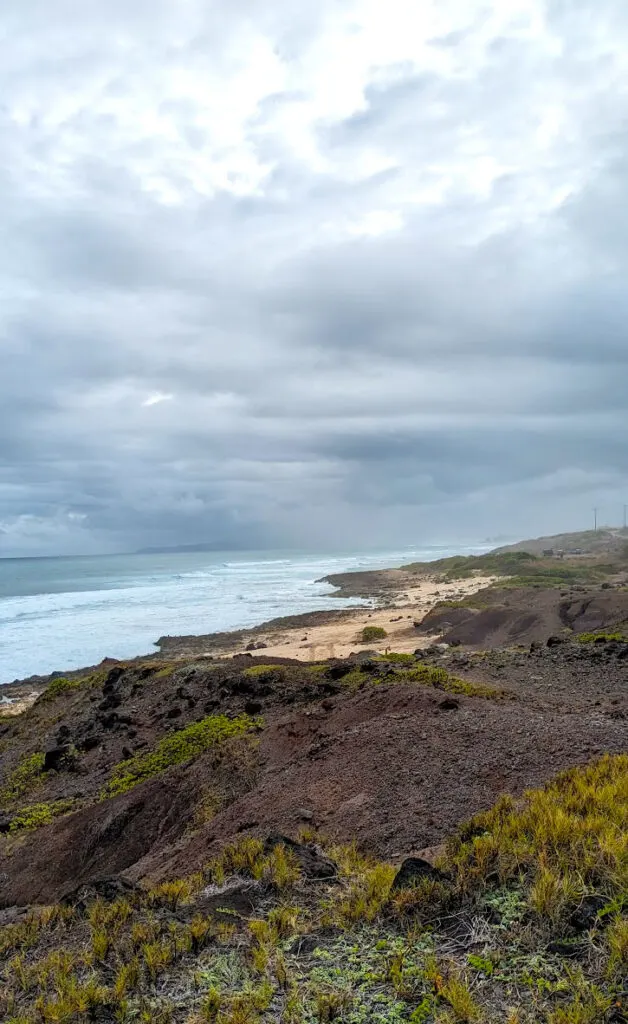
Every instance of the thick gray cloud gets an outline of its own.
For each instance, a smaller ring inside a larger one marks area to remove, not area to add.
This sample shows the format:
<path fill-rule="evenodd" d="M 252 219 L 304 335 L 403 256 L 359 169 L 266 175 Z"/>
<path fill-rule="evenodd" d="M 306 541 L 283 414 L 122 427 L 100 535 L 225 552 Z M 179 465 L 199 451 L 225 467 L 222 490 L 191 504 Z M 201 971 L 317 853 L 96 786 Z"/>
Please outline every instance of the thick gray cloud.
<path fill-rule="evenodd" d="M 581 526 L 594 503 L 615 521 L 628 494 L 628 290 L 627 174 L 628 14 L 620 0 L 441 0 L 419 5 L 412 0 L 328 0 L 314 4 L 109 1 L 7 0 L 0 11 L 0 295 L 0 554 L 105 550 L 215 540 L 241 545 L 385 544 Z"/>

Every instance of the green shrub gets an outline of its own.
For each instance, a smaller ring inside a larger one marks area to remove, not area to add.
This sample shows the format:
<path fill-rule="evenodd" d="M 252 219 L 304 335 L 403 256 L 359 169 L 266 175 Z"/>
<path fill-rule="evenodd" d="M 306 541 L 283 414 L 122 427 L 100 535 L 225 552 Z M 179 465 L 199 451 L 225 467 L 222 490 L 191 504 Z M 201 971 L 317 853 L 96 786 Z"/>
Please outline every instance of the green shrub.
<path fill-rule="evenodd" d="M 277 673 L 278 675 L 283 677 L 285 674 L 285 669 L 282 665 L 266 664 L 258 664 L 244 670 L 244 676 L 256 678 L 254 677 L 262 676 L 269 673 Z"/>
<path fill-rule="evenodd" d="M 23 756 L 17 766 L 9 775 L 5 784 L 0 790 L 0 806 L 13 802 L 34 788 L 41 782 L 44 762 L 44 753 L 37 752 L 32 754 Z"/>
<path fill-rule="evenodd" d="M 159 774 L 167 769 L 196 757 L 211 747 L 251 729 L 258 723 L 247 715 L 232 719 L 222 715 L 208 717 L 162 739 L 154 750 L 140 754 L 120 763 L 115 767 L 112 777 L 102 793 L 104 799 L 126 792 L 145 780 Z"/>
<path fill-rule="evenodd" d="M 626 638 L 624 634 L 620 632 L 607 633 L 603 632 L 588 632 L 577 635 L 576 639 L 579 644 L 589 644 L 616 641 L 626 641 Z"/>
<path fill-rule="evenodd" d="M 60 677 L 51 681 L 46 688 L 37 699 L 36 704 L 48 703 L 55 700 L 60 696 L 83 687 L 92 686 L 102 682 L 105 674 L 101 671 L 92 673 L 89 675 L 70 679 L 65 677 Z"/>
<path fill-rule="evenodd" d="M 21 808 L 12 818 L 10 826 L 10 832 L 31 831 L 50 824 L 55 818 L 69 812 L 74 807 L 74 800 L 67 799 L 48 803 L 43 803 L 31 805 Z"/>
<path fill-rule="evenodd" d="M 361 639 L 364 644 L 372 641 L 383 639 L 387 637 L 387 632 L 384 628 L 377 626 L 365 626 L 361 632 Z"/>

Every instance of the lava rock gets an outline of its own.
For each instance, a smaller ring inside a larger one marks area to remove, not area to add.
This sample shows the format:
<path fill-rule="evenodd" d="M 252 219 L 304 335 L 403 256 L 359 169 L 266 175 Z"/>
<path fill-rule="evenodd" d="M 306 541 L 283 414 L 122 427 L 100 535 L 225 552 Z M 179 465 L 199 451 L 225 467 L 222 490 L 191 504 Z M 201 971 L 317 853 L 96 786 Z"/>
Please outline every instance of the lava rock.
<path fill-rule="evenodd" d="M 76 758 L 74 747 L 70 744 L 64 744 L 59 746 L 52 748 L 45 752 L 43 768 L 43 772 L 67 770 L 72 770 L 75 764 Z"/>
<path fill-rule="evenodd" d="M 94 749 L 100 745 L 101 737 L 97 734 L 93 734 L 85 737 L 78 742 L 79 749 L 86 752 Z"/>
<path fill-rule="evenodd" d="M 608 903 L 608 898 L 604 896 L 595 894 L 591 894 L 584 897 L 578 906 L 573 912 L 570 917 L 569 922 L 576 931 L 581 932 L 589 930 L 596 925 L 600 911 L 606 907 Z"/>
<path fill-rule="evenodd" d="M 443 882 L 450 881 L 450 876 L 436 868 L 427 861 L 419 857 L 408 857 L 402 863 L 393 881 L 390 892 L 393 892 L 412 887 L 424 879 Z"/>
<path fill-rule="evenodd" d="M 439 710 L 445 711 L 456 710 L 460 708 L 460 702 L 456 698 L 450 697 L 441 701 L 438 706 Z"/>
<path fill-rule="evenodd" d="M 345 663 L 330 666 L 326 673 L 330 678 L 336 680 L 341 679 L 352 671 L 353 667 L 352 665 Z"/>
<path fill-rule="evenodd" d="M 77 887 L 66 894 L 61 901 L 62 904 L 71 906 L 80 912 L 84 911 L 90 903 L 100 899 L 108 903 L 112 903 L 122 897 L 128 898 L 134 896 L 142 891 L 139 886 L 119 876 L 115 876 L 95 880 Z"/>
<path fill-rule="evenodd" d="M 331 878 L 337 876 L 337 865 L 323 854 L 319 847 L 314 844 L 302 844 L 280 834 L 272 834 L 265 840 L 264 851 L 268 856 L 277 846 L 283 846 L 292 853 L 298 862 L 305 876 L 312 878 Z"/>

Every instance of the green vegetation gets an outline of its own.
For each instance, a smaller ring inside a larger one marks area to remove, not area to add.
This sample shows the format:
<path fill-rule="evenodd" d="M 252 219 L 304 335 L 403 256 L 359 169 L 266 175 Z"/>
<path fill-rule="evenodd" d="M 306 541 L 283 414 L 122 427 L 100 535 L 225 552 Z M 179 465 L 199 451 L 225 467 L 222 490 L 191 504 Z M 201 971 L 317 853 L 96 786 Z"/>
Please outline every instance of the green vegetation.
<path fill-rule="evenodd" d="M 339 869 L 335 881 L 315 883 L 302 877 L 296 859 L 281 845 L 268 854 L 259 840 L 244 837 L 229 846 L 199 873 L 108 904 L 97 898 L 85 910 L 63 907 L 43 908 L 0 930 L 0 1018 L 24 1024 L 86 1024 L 90 1020 L 171 1024 L 429 1024 L 601 1024 L 613 1006 L 617 1022 L 626 1016 L 625 974 L 628 969 L 628 757 L 618 755 L 561 775 L 544 789 L 530 792 L 520 802 L 505 798 L 461 828 L 448 844 L 441 865 L 449 874 L 391 893 L 394 867 L 318 838 Z M 202 913 L 204 888 L 244 876 L 264 883 L 254 915 Z"/>
<path fill-rule="evenodd" d="M 104 799 L 126 792 L 145 780 L 198 756 L 206 750 L 254 728 L 258 724 L 255 720 L 245 715 L 230 719 L 222 715 L 208 717 L 162 739 L 153 751 L 139 754 L 118 764 L 114 769 L 112 777 L 101 794 Z"/>
<path fill-rule="evenodd" d="M 339 680 L 343 686 L 354 687 L 368 683 L 375 685 L 383 683 L 414 683 L 435 688 L 451 694 L 497 699 L 508 698 L 512 695 L 506 690 L 464 680 L 450 674 L 445 668 L 417 662 L 412 655 L 398 654 L 379 655 L 376 660 L 380 663 L 390 663 L 394 666 L 402 666 L 385 675 L 368 675 L 358 665 Z"/>
<path fill-rule="evenodd" d="M 386 630 L 382 627 L 376 626 L 365 626 L 362 630 L 360 635 L 362 643 L 367 643 L 386 638 L 388 634 Z"/>
<path fill-rule="evenodd" d="M 386 654 L 378 656 L 376 660 L 395 664 L 414 664 L 416 659 L 414 655 L 410 653 L 396 652 L 390 652 Z"/>
<path fill-rule="evenodd" d="M 610 642 L 614 641 L 627 642 L 627 636 L 622 632 L 615 632 L 611 633 L 603 632 L 588 632 L 579 634 L 576 637 L 577 642 L 581 644 L 589 644 Z"/>
<path fill-rule="evenodd" d="M 496 876 L 502 884 L 514 882 L 525 887 L 530 907 L 543 917 L 556 920 L 570 907 L 577 906 L 589 892 L 604 896 L 610 905 L 613 900 L 624 900 L 628 891 L 628 755 L 613 757 L 607 756 L 584 769 L 563 773 L 544 789 L 530 792 L 521 805 L 509 797 L 503 797 L 493 809 L 472 819 L 448 845 L 447 865 L 455 874 L 460 888 L 467 889 L 486 885 Z"/>
<path fill-rule="evenodd" d="M 52 802 L 29 805 L 22 807 L 12 818 L 9 832 L 14 833 L 24 831 L 31 831 L 50 824 L 55 818 L 67 813 L 74 809 L 76 802 L 72 799 L 65 799 Z"/>
<path fill-rule="evenodd" d="M 36 704 L 42 704 L 51 702 L 55 700 L 60 696 L 76 690 L 102 684 L 105 674 L 102 670 L 83 676 L 72 678 L 60 677 L 51 681 L 46 688 L 37 699 Z"/>
<path fill-rule="evenodd" d="M 525 551 L 489 552 L 478 556 L 454 556 L 425 563 L 414 563 L 404 567 L 410 571 L 422 574 L 438 574 L 447 582 L 471 578 L 475 575 L 488 575 L 508 578 L 494 585 L 513 587 L 548 586 L 562 587 L 572 584 L 595 582 L 603 580 L 617 569 L 612 565 L 569 560 L 561 558 L 542 558 Z M 455 607 L 467 607 L 467 600 L 460 602 L 440 602 L 438 606 Z"/>
<path fill-rule="evenodd" d="M 256 678 L 257 677 L 262 677 L 271 673 L 275 674 L 276 676 L 283 677 L 285 674 L 285 669 L 282 665 L 266 664 L 258 664 L 245 669 L 243 674 L 248 677 Z"/>
<path fill-rule="evenodd" d="M 442 574 L 445 580 L 452 581 L 470 578 L 475 574 L 505 576 L 518 575 L 523 568 L 528 569 L 531 565 L 541 561 L 533 555 L 526 552 L 513 551 L 504 553 L 492 552 L 477 556 L 453 556 L 436 560 L 432 562 L 414 563 L 403 567 L 414 572 L 425 572 Z"/>
<path fill-rule="evenodd" d="M 18 799 L 31 791 L 43 781 L 44 753 L 37 752 L 22 757 L 17 765 L 8 776 L 0 791 L 0 808 L 13 803 Z"/>

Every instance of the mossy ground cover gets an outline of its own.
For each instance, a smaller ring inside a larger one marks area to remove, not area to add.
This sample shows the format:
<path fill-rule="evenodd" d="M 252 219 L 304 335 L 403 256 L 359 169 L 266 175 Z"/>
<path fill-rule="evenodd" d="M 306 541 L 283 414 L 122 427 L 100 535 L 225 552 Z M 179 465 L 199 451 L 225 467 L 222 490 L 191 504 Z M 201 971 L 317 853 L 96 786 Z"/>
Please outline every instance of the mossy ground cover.
<path fill-rule="evenodd" d="M 357 688 L 368 684 L 377 685 L 394 683 L 415 684 L 434 688 L 450 694 L 495 699 L 509 699 L 513 695 L 506 690 L 461 679 L 450 673 L 443 667 L 429 665 L 419 662 L 411 655 L 395 654 L 379 655 L 376 664 L 390 664 L 390 671 L 383 674 L 371 674 L 365 671 L 363 666 L 357 665 L 339 680 L 343 686 L 349 688 Z"/>
<path fill-rule="evenodd" d="M 492 552 L 477 556 L 454 556 L 427 563 L 414 563 L 404 567 L 410 571 L 422 574 L 438 574 L 447 582 L 469 579 L 478 574 L 505 577 L 497 585 L 501 587 L 560 587 L 568 585 L 601 582 L 618 570 L 613 564 L 594 563 L 564 559 L 542 558 L 523 551 Z"/>
<path fill-rule="evenodd" d="M 70 812 L 75 809 L 76 801 L 72 799 L 66 799 L 43 803 L 32 804 L 21 807 L 19 811 L 12 816 L 9 830 L 11 834 L 28 831 L 32 831 L 52 823 L 54 819 Z"/>
<path fill-rule="evenodd" d="M 334 1021 L 350 1024 L 456 1024 L 594 1024 L 625 1020 L 625 976 L 628 969 L 627 864 L 628 826 L 628 756 L 607 757 L 585 768 L 565 773 L 544 789 L 531 792 L 520 801 L 504 800 L 460 829 L 449 843 L 441 863 L 449 878 L 425 881 L 412 889 L 390 892 L 395 868 L 320 840 L 339 868 L 336 880 L 314 883 L 303 878 L 291 854 L 280 846 L 268 855 L 258 840 L 243 837 L 197 874 L 109 904 L 97 899 L 84 910 L 63 906 L 40 909 L 0 930 L 0 1017 L 12 1024 L 55 1024 L 101 1020 L 169 1024 L 313 1024 Z M 255 913 L 206 916 L 202 908 L 207 886 L 248 877 L 259 886 Z"/>
<path fill-rule="evenodd" d="M 207 750 L 228 740 L 241 735 L 257 727 L 257 721 L 245 714 L 231 719 L 223 715 L 211 715 L 161 739 L 153 750 L 138 754 L 118 764 L 114 769 L 112 776 L 103 791 L 102 798 L 109 798 L 128 791 L 140 783 L 163 772 L 172 767 L 190 760 Z"/>
<path fill-rule="evenodd" d="M 84 676 L 67 678 L 61 677 L 52 680 L 38 698 L 35 705 L 51 703 L 55 701 L 62 696 L 67 696 L 75 691 L 88 688 L 102 684 L 106 673 L 101 670 Z"/>
<path fill-rule="evenodd" d="M 44 753 L 39 752 L 22 756 L 16 765 L 2 781 L 0 788 L 0 809 L 5 809 L 37 787 L 43 780 Z"/>
<path fill-rule="evenodd" d="M 592 632 L 579 633 L 575 638 L 579 644 L 600 644 L 612 642 L 628 642 L 628 633 L 621 631 L 606 632 L 602 631 Z"/>

